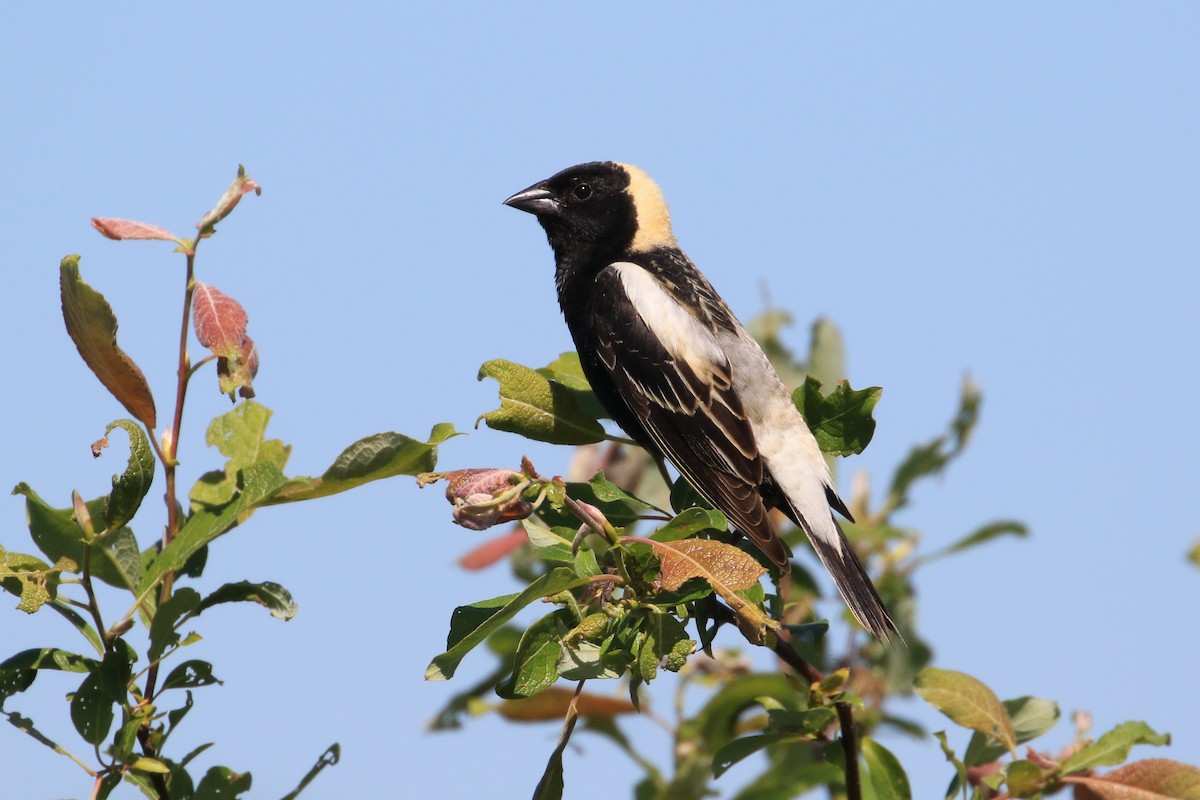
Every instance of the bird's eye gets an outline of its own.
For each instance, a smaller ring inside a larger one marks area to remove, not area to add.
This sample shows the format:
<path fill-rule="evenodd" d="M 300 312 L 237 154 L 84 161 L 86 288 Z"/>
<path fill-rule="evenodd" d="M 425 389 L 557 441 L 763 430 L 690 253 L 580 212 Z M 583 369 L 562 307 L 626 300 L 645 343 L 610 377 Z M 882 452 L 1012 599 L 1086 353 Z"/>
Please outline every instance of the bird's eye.
<path fill-rule="evenodd" d="M 576 199 L 581 201 L 586 200 L 592 195 L 593 190 L 590 184 L 586 183 L 578 183 L 573 190 L 573 194 Z"/>

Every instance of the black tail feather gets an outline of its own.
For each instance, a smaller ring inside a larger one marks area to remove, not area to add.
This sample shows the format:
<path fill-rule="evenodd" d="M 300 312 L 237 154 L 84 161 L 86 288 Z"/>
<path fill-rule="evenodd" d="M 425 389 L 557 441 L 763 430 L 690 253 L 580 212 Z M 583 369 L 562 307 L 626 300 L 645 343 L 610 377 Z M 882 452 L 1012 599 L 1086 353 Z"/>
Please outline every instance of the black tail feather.
<path fill-rule="evenodd" d="M 892 642 L 893 636 L 903 644 L 904 640 L 857 555 L 834 519 L 840 539 L 841 552 L 815 536 L 808 537 L 817 555 L 833 578 L 839 592 L 860 624 L 881 641 Z"/>

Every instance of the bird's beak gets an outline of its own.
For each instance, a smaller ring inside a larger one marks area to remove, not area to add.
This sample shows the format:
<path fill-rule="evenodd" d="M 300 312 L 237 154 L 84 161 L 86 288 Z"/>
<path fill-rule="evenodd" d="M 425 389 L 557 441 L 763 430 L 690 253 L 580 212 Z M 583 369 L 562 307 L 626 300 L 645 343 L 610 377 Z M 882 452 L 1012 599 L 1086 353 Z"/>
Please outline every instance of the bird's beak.
<path fill-rule="evenodd" d="M 513 195 L 505 200 L 504 204 L 523 211 L 539 216 L 557 216 L 561 214 L 563 205 L 553 194 L 541 184 L 537 184 Z"/>

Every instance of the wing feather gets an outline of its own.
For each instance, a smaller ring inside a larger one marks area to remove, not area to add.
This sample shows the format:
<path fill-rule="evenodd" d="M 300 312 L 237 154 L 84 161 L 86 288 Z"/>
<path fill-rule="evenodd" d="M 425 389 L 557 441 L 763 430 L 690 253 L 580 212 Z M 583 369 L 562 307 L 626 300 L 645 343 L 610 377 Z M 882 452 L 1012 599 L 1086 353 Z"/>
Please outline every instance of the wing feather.
<path fill-rule="evenodd" d="M 598 360 L 656 448 L 669 459 L 698 492 L 727 515 L 733 525 L 751 538 L 784 571 L 790 566 L 787 551 L 773 529 L 759 489 L 764 477 L 764 463 L 757 449 L 754 431 L 732 382 L 730 365 L 709 327 L 694 316 L 664 284 L 640 266 L 621 261 L 604 270 L 597 279 L 598 289 L 624 306 L 627 302 L 636 313 L 607 315 L 596 324 Z"/>

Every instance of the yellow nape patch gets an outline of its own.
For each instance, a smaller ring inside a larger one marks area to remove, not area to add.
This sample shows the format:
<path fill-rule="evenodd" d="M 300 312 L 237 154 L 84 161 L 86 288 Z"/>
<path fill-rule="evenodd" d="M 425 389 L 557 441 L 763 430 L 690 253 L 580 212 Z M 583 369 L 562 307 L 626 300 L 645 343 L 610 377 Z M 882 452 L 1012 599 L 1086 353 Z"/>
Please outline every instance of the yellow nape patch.
<path fill-rule="evenodd" d="M 669 210 L 659 186 L 640 168 L 627 164 L 619 164 L 629 174 L 630 182 L 626 190 L 633 199 L 637 214 L 638 229 L 631 245 L 631 250 L 635 252 L 644 252 L 663 247 L 677 247 L 671 227 Z"/>

